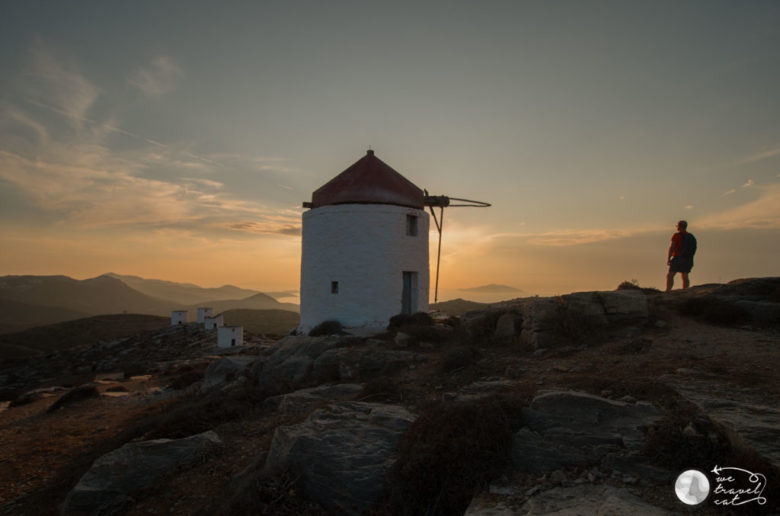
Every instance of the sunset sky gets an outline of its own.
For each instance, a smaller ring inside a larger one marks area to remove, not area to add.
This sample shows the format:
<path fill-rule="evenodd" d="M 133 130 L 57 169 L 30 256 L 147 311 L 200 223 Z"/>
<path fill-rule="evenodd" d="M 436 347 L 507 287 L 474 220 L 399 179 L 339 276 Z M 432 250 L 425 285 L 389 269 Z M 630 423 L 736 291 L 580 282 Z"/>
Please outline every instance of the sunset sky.
<path fill-rule="evenodd" d="M 491 283 L 513 286 L 522 292 L 500 298 L 612 289 L 625 280 L 662 287 L 668 244 L 677 219 L 686 218 L 700 245 L 691 277 L 692 285 L 780 273 L 780 1 L 450 1 L 444 2 L 298 1 L 216 2 L 180 1 L 97 2 L 3 2 L 0 35 L 0 274 L 65 274 L 79 279 L 112 272 L 216 286 L 227 283 L 268 291 L 299 288 L 301 204 L 312 192 L 373 148 L 377 157 L 429 192 L 490 202 L 488 209 L 453 208 L 446 213 L 440 298 L 489 299 L 461 290 Z"/>

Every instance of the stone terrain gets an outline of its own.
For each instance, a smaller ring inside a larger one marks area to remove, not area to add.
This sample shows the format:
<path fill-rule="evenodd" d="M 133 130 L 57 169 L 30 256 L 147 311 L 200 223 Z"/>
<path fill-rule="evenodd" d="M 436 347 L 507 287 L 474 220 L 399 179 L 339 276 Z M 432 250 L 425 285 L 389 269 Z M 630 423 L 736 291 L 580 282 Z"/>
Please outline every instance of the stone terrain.
<path fill-rule="evenodd" d="M 762 473 L 766 478 L 765 503 L 722 509 L 708 501 L 694 510 L 702 514 L 776 513 L 780 508 L 780 384 L 780 278 L 759 278 L 665 293 L 625 284 L 618 290 L 510 300 L 456 317 L 417 315 L 393 321 L 386 332 L 370 335 L 340 333 L 319 337 L 289 335 L 277 341 L 251 336 L 243 348 L 217 350 L 214 335 L 194 325 L 145 331 L 123 339 L 93 343 L 40 358 L 0 364 L 0 512 L 10 514 L 442 514 L 496 515 L 545 514 L 672 514 L 689 512 L 674 494 L 674 480 L 683 470 L 731 466 Z"/>

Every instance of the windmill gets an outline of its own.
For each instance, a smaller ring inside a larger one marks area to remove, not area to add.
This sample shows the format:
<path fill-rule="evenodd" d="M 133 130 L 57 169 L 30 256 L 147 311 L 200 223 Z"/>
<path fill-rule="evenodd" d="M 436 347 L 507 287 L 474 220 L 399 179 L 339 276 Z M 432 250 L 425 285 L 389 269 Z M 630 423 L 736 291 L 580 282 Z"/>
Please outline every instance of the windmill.
<path fill-rule="evenodd" d="M 435 286 L 435 293 L 434 302 L 438 302 L 438 289 L 441 249 L 441 245 L 444 216 L 444 207 L 475 207 L 479 208 L 490 207 L 491 203 L 466 199 L 450 197 L 442 195 L 436 196 L 429 195 L 428 191 L 424 189 L 424 204 L 429 208 L 434 220 L 439 234 Z M 439 216 L 437 217 L 435 210 L 437 206 L 439 209 Z M 453 205 L 452 201 L 458 202 Z"/>

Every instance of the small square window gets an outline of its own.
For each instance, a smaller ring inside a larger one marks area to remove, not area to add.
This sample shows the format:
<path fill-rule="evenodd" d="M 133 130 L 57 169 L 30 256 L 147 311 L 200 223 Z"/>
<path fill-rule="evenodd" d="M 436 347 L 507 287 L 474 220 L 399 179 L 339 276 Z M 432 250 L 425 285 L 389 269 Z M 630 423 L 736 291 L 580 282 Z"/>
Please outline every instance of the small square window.
<path fill-rule="evenodd" d="M 337 281 L 332 281 L 331 284 L 331 293 L 334 294 L 338 294 L 339 292 L 339 282 Z"/>
<path fill-rule="evenodd" d="M 413 215 L 406 215 L 406 234 L 409 236 L 417 236 L 418 233 L 417 216 Z"/>

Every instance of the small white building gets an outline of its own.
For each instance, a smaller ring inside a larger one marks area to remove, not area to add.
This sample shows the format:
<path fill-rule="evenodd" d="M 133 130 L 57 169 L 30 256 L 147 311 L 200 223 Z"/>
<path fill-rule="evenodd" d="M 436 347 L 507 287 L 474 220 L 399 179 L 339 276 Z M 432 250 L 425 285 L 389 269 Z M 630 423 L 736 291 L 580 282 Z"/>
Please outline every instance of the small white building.
<path fill-rule="evenodd" d="M 174 326 L 182 324 L 188 324 L 188 310 L 176 310 L 171 312 L 171 326 Z"/>
<path fill-rule="evenodd" d="M 205 318 L 212 315 L 213 311 L 212 307 L 199 307 L 197 310 L 197 323 L 201 324 L 205 323 Z"/>
<path fill-rule="evenodd" d="M 228 348 L 236 346 L 243 346 L 243 326 L 221 326 L 217 328 L 217 344 L 219 348 Z"/>
<path fill-rule="evenodd" d="M 311 202 L 304 203 L 305 211 L 302 218 L 302 236 L 300 322 L 299 331 L 305 333 L 325 320 L 336 320 L 346 327 L 384 328 L 395 314 L 427 311 L 429 287 L 429 217 L 425 211 L 425 196 L 423 191 L 379 159 L 369 150 L 365 156 L 313 193 Z"/>
<path fill-rule="evenodd" d="M 219 314 L 215 316 L 206 316 L 204 320 L 204 325 L 206 330 L 212 330 L 222 326 L 224 326 L 223 314 Z"/>

